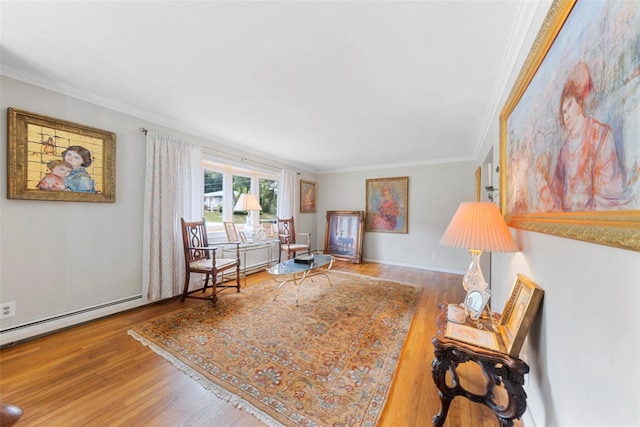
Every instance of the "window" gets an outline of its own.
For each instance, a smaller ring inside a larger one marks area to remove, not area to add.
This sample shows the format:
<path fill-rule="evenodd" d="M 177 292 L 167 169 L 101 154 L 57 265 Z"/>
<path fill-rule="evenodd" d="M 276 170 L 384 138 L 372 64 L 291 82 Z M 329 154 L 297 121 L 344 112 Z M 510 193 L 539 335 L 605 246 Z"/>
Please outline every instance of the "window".
<path fill-rule="evenodd" d="M 208 216 L 212 221 L 215 215 L 221 217 L 224 205 L 223 200 L 224 196 L 223 189 L 223 174 L 212 170 L 204 169 L 204 198 L 205 218 Z"/>
<path fill-rule="evenodd" d="M 260 222 L 277 222 L 277 209 L 278 181 L 274 179 L 259 178 L 259 199 L 262 210 L 260 213 Z"/>
<path fill-rule="evenodd" d="M 232 221 L 240 231 L 247 222 L 247 212 L 234 212 L 233 209 L 241 193 L 250 193 L 258 195 L 262 210 L 259 215 L 253 214 L 249 218 L 254 227 L 259 227 L 259 222 L 275 222 L 277 218 L 277 208 L 278 176 L 273 173 L 264 172 L 242 168 L 230 165 L 220 164 L 206 160 L 202 163 L 204 171 L 204 215 L 208 231 L 223 231 L 223 221 Z"/>

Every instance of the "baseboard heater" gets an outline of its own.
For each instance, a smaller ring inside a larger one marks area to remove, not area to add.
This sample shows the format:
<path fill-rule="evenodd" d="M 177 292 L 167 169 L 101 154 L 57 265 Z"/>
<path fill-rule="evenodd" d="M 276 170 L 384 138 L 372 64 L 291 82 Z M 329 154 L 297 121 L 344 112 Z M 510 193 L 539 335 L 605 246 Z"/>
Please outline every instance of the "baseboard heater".
<path fill-rule="evenodd" d="M 142 304 L 142 294 L 129 297 L 101 304 L 46 318 L 37 320 L 0 330 L 0 348 L 15 344 L 19 341 L 27 339 L 32 339 L 103 317 L 140 306 Z"/>

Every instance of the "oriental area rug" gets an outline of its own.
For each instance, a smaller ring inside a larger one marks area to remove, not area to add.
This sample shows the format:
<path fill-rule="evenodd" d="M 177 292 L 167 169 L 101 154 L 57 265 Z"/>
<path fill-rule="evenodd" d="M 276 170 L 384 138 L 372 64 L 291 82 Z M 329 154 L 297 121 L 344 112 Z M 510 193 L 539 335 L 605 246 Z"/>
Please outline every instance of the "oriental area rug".
<path fill-rule="evenodd" d="M 375 426 L 382 412 L 422 289 L 409 284 L 389 281 L 344 272 L 330 271 L 327 276 L 321 275 L 306 279 L 299 287 L 287 282 L 275 295 L 278 283 L 272 280 L 244 288 L 240 293 L 222 293 L 216 307 L 205 303 L 153 319 L 130 330 L 129 334 L 158 353 L 219 397 L 250 413 L 270 426 Z"/>

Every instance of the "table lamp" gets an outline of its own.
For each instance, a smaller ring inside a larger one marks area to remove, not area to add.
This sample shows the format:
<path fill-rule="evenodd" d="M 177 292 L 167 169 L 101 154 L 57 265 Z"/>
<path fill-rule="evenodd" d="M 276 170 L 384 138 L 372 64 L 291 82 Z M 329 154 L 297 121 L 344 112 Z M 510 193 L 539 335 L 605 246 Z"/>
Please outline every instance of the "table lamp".
<path fill-rule="evenodd" d="M 448 246 L 464 248 L 468 250 L 472 258 L 469 268 L 463 279 L 463 287 L 467 292 L 471 289 L 487 290 L 488 285 L 485 280 L 479 262 L 482 251 L 497 252 L 515 252 L 519 251 L 506 223 L 496 205 L 490 202 L 463 202 L 459 207 L 439 242 Z"/>
<path fill-rule="evenodd" d="M 260 204 L 256 196 L 252 194 L 246 193 L 242 193 L 239 198 L 234 208 L 234 211 L 247 211 L 248 213 L 244 230 L 245 234 L 250 238 L 253 233 L 253 227 L 251 213 L 253 211 L 261 211 L 262 209 Z"/>

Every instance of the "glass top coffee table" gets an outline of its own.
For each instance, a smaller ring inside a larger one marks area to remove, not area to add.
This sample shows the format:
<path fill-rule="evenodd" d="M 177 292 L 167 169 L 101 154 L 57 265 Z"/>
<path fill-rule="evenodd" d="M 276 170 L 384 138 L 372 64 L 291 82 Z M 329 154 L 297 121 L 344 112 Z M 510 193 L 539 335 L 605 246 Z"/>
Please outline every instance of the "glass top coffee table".
<path fill-rule="evenodd" d="M 298 306 L 298 290 L 300 285 L 309 277 L 321 274 L 325 276 L 331 285 L 329 277 L 326 273 L 331 269 L 334 259 L 331 255 L 321 255 L 313 254 L 313 260 L 309 263 L 305 263 L 295 262 L 295 258 L 280 263 L 271 267 L 266 271 L 276 280 L 282 280 L 278 286 L 273 300 L 276 300 L 279 290 L 287 283 L 292 282 L 296 287 L 296 306 Z"/>

